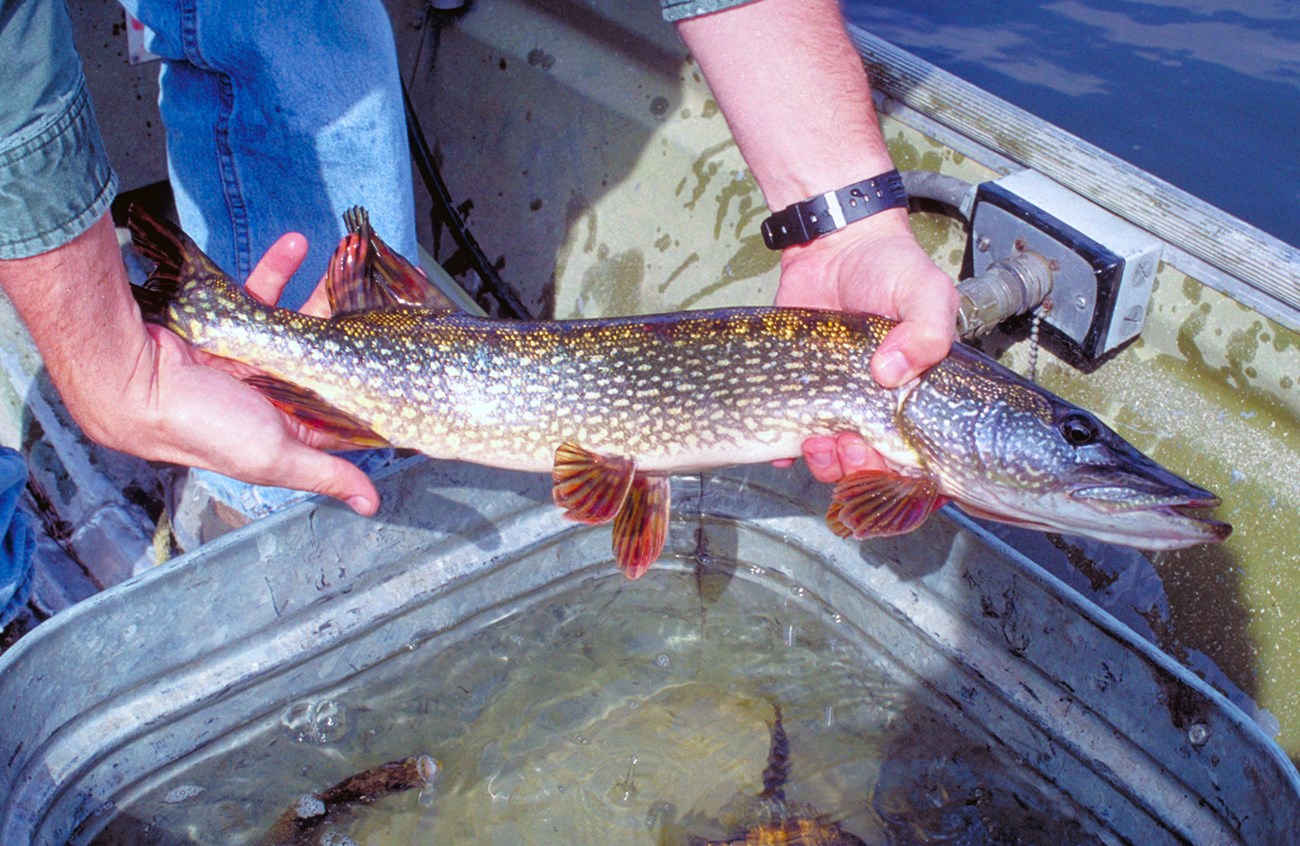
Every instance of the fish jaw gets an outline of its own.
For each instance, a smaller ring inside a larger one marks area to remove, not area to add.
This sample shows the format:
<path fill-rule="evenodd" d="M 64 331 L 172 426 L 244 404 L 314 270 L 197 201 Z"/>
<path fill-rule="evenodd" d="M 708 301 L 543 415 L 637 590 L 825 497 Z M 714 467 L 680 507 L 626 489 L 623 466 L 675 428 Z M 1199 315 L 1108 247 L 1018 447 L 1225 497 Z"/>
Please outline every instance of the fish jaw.
<path fill-rule="evenodd" d="M 1141 473 L 1129 472 L 1121 479 L 1109 479 L 1102 483 L 1073 489 L 1067 494 L 1072 501 L 1098 515 L 1104 525 L 1095 527 L 1093 534 L 1100 539 L 1145 549 L 1166 550 L 1224 541 L 1232 532 L 1230 524 L 1199 515 L 1196 511 L 1217 507 L 1221 501 L 1216 495 L 1173 474 L 1138 454 L 1147 463 Z"/>
<path fill-rule="evenodd" d="M 1101 514 L 1095 511 L 1071 513 L 1063 509 L 1056 514 L 1013 512 L 1009 510 L 992 510 L 984 505 L 958 500 L 956 505 L 972 516 L 1041 531 L 1084 536 L 1108 543 L 1152 551 L 1179 549 L 1224 541 L 1231 533 L 1232 527 L 1224 522 L 1196 515 L 1189 510 L 1202 506 L 1189 503 L 1132 508 L 1126 511 Z"/>

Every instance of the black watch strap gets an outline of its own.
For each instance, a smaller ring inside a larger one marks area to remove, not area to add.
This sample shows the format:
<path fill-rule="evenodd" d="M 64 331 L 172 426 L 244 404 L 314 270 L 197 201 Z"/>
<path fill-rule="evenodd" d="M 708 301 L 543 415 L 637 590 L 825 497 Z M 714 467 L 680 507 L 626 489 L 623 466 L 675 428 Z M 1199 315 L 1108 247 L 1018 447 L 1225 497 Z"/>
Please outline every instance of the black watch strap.
<path fill-rule="evenodd" d="M 908 197 L 899 172 L 895 169 L 834 191 L 830 191 L 793 204 L 767 218 L 761 226 L 764 242 L 769 249 L 781 250 L 787 247 L 806 243 L 881 211 L 908 206 Z"/>

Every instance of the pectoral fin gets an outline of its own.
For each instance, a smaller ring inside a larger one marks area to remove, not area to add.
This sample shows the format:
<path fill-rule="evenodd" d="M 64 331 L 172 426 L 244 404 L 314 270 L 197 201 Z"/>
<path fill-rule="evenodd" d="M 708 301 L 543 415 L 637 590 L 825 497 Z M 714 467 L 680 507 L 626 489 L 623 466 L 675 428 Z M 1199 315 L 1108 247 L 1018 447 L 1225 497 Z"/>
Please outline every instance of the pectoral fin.
<path fill-rule="evenodd" d="M 278 409 L 294 419 L 313 429 L 325 432 L 350 445 L 362 448 L 382 447 L 388 445 L 387 441 L 359 420 L 334 407 L 318 394 L 311 390 L 265 374 L 255 374 L 243 378 L 244 382 L 270 400 Z"/>
<path fill-rule="evenodd" d="M 864 538 L 904 534 L 915 529 L 946 502 L 934 481 L 924 477 L 910 477 L 887 471 L 866 470 L 849 474 L 836 485 L 827 517 L 828 526 L 840 537 Z"/>
<path fill-rule="evenodd" d="M 613 519 L 624 505 L 635 474 L 635 464 L 627 458 L 602 456 L 566 441 L 556 451 L 553 473 L 553 498 L 556 504 L 565 510 L 565 516 L 576 521 L 589 524 L 599 524 Z"/>
<path fill-rule="evenodd" d="M 665 544 L 671 502 L 670 481 L 667 476 L 635 474 L 625 501 L 615 520 L 613 530 L 613 549 L 620 569 L 627 578 L 635 580 L 644 574 L 649 567 L 660 555 Z"/>

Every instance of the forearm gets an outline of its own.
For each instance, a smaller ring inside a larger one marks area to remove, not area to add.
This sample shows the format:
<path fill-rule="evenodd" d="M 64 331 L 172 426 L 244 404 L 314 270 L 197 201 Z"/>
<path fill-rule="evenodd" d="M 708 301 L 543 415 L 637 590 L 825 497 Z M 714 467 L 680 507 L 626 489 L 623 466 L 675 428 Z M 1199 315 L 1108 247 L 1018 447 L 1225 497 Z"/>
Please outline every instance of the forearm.
<path fill-rule="evenodd" d="M 845 32 L 837 0 L 764 0 L 678 23 L 679 32 L 702 69 L 737 142 L 770 207 L 775 211 L 805 198 L 884 172 L 893 166 L 872 106 L 868 81 L 859 58 Z M 895 214 L 890 217 L 905 221 L 905 215 Z"/>
<path fill-rule="evenodd" d="M 150 349 L 149 339 L 130 291 L 111 219 L 106 214 L 83 233 L 62 246 L 29 258 L 0 260 L 0 284 L 30 332 L 50 377 L 72 414 L 92 438 L 115 446 L 116 423 L 126 412 L 137 413 L 141 409 L 128 407 L 126 392 L 139 359 Z"/>

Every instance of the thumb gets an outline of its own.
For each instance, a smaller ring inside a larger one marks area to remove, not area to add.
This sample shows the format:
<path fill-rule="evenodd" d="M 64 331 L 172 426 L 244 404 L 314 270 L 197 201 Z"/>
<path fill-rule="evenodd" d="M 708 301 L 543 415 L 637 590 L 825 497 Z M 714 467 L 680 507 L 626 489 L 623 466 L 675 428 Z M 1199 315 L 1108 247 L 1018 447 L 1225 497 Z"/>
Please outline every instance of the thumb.
<path fill-rule="evenodd" d="M 897 325 L 886 335 L 873 355 L 870 366 L 873 378 L 883 387 L 895 388 L 918 376 L 948 355 L 954 340 L 955 331 L 951 330 L 946 334 L 914 321 L 907 321 Z"/>
<path fill-rule="evenodd" d="M 276 480 L 277 485 L 305 490 L 330 496 L 345 503 L 359 515 L 372 517 L 378 509 L 380 499 L 377 491 L 367 474 L 346 460 L 322 451 L 303 446 L 294 447 L 292 459 L 287 462 L 286 474 Z"/>
<path fill-rule="evenodd" d="M 300 234 L 291 232 L 280 237 L 268 250 L 258 262 L 246 282 L 246 288 L 256 299 L 265 304 L 272 305 L 277 304 L 284 287 L 297 270 L 307 253 L 307 240 Z"/>

